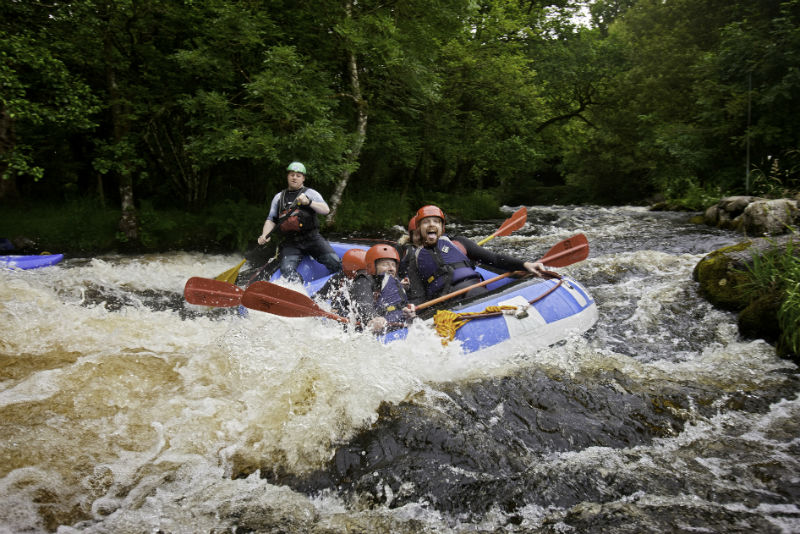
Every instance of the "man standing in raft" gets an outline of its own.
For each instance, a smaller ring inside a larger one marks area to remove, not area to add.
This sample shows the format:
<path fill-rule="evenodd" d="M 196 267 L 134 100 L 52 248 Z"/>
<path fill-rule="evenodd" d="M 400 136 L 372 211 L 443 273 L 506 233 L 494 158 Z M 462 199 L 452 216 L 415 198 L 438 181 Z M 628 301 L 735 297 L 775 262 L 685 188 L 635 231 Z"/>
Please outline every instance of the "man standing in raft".
<path fill-rule="evenodd" d="M 287 168 L 287 179 L 288 187 L 274 196 L 271 203 L 270 211 L 258 240 L 259 245 L 266 244 L 275 226 L 284 239 L 281 245 L 281 273 L 287 280 L 300 281 L 300 276 L 296 269 L 304 255 L 309 255 L 325 266 L 330 272 L 335 273 L 341 271 L 341 260 L 329 244 L 320 234 L 318 224 L 317 215 L 328 215 L 330 208 L 319 193 L 313 189 L 304 187 L 306 167 L 301 162 L 292 162 Z"/>
<path fill-rule="evenodd" d="M 408 270 L 409 286 L 408 294 L 410 301 L 417 304 L 481 282 L 481 274 L 474 269 L 474 262 L 491 266 L 507 271 L 526 270 L 541 276 L 544 272 L 544 265 L 539 262 L 524 261 L 505 255 L 491 252 L 469 239 L 459 235 L 451 239 L 444 234 L 445 216 L 441 209 L 431 204 L 418 209 L 415 219 L 422 245 L 410 259 Z M 471 297 L 488 291 L 485 286 L 472 289 L 463 296 Z"/>

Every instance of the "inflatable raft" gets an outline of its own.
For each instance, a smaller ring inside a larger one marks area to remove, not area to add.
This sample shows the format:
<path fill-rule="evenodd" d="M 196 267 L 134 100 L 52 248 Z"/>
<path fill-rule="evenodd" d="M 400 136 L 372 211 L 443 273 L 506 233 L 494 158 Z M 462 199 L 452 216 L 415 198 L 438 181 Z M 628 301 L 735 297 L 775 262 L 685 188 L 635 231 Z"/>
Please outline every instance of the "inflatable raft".
<path fill-rule="evenodd" d="M 587 290 L 577 281 L 566 276 L 556 279 L 528 278 L 521 279 L 503 278 L 487 285 L 489 293 L 454 303 L 445 300 L 439 307 L 460 314 L 472 314 L 484 312 L 486 308 L 495 306 L 506 307 L 505 313 L 472 319 L 466 322 L 455 331 L 454 342 L 459 342 L 465 354 L 504 344 L 523 345 L 527 348 L 541 348 L 586 331 L 596 323 L 598 316 L 596 303 Z M 307 256 L 300 264 L 298 270 L 304 281 L 304 287 L 309 296 L 313 296 L 331 276 L 325 267 Z M 347 250 L 354 248 L 368 249 L 368 246 L 331 242 L 332 247 L 341 258 Z M 403 328 L 386 334 L 382 339 L 386 342 L 403 339 L 408 335 L 407 329 Z M 426 309 L 420 315 L 420 319 L 433 326 L 433 316 L 438 309 Z M 498 273 L 478 266 L 478 270 L 485 280 L 497 277 Z M 275 283 L 280 277 L 280 270 L 275 270 L 268 278 Z"/>
<path fill-rule="evenodd" d="M 0 268 L 32 269 L 54 265 L 63 260 L 63 254 L 45 254 L 43 255 L 0 255 Z"/>

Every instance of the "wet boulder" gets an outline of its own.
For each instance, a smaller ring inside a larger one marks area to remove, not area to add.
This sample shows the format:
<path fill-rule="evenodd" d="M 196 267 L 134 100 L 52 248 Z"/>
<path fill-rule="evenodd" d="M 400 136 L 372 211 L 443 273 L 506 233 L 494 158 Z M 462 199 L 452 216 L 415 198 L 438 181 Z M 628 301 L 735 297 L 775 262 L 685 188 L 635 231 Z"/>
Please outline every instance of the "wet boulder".
<path fill-rule="evenodd" d="M 796 200 L 784 199 L 774 199 L 772 200 L 757 200 L 750 203 L 744 210 L 741 217 L 742 230 L 749 235 L 781 235 L 797 223 L 800 213 Z"/>
<path fill-rule="evenodd" d="M 776 293 L 767 293 L 756 291 L 750 283 L 750 272 L 756 260 L 768 253 L 781 255 L 791 248 L 795 254 L 800 253 L 800 238 L 791 234 L 768 238 L 758 238 L 716 250 L 704 257 L 696 266 L 693 272 L 693 278 L 698 282 L 701 294 L 714 305 L 722 309 L 738 312 L 738 322 L 740 333 L 745 337 L 763 339 L 771 343 L 778 343 L 778 354 L 786 355 L 786 348 L 780 345 L 781 333 L 777 318 L 783 295 Z"/>
<path fill-rule="evenodd" d="M 800 221 L 800 212 L 797 199 L 768 199 L 752 196 L 730 196 L 722 199 L 714 205 L 709 207 L 703 215 L 703 222 L 707 225 L 740 231 L 748 235 L 763 236 L 784 234 L 797 226 Z"/>
<path fill-rule="evenodd" d="M 739 311 L 747 305 L 749 300 L 745 290 L 749 277 L 747 266 L 752 265 L 753 241 L 746 241 L 741 243 L 716 250 L 704 257 L 695 267 L 692 278 L 700 284 L 700 292 L 707 300 L 717 307 L 732 311 Z"/>
<path fill-rule="evenodd" d="M 742 215 L 749 204 L 760 198 L 752 196 L 732 196 L 723 198 L 716 204 L 708 208 L 704 214 L 704 220 L 705 224 L 721 228 L 732 229 L 738 229 L 740 224 Z"/>

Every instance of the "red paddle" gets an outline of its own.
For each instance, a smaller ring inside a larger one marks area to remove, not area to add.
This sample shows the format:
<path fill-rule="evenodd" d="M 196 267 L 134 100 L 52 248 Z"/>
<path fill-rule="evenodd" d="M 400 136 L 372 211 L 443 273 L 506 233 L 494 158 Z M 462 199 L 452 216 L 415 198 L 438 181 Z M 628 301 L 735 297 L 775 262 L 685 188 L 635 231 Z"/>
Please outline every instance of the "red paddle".
<path fill-rule="evenodd" d="M 523 227 L 527 220 L 527 207 L 522 207 L 518 210 L 500 226 L 500 228 L 491 235 L 478 242 L 479 245 L 483 245 L 495 237 L 500 236 L 506 236 Z"/>
<path fill-rule="evenodd" d="M 581 233 L 561 241 L 551 248 L 540 261 L 543 264 L 554 267 L 564 267 L 584 260 L 588 257 L 589 251 L 589 247 L 588 240 L 585 235 Z"/>
<path fill-rule="evenodd" d="M 241 299 L 241 304 L 248 308 L 287 317 L 298 317 L 317 316 L 329 318 L 346 323 L 348 319 L 326 311 L 322 309 L 309 297 L 296 291 L 265 281 L 260 281 L 252 284 L 248 287 Z"/>
<path fill-rule="evenodd" d="M 241 298 L 244 293 L 243 289 L 228 282 L 218 280 L 199 277 L 192 277 L 187 282 L 184 289 L 184 296 L 186 301 L 192 304 L 217 307 L 230 307 L 239 305 Z"/>

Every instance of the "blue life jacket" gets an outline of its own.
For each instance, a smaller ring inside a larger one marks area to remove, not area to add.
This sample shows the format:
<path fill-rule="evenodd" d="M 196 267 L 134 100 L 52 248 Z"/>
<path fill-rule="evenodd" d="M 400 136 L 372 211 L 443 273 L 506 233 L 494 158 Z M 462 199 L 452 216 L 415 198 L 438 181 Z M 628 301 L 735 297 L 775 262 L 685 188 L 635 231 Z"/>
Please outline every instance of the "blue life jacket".
<path fill-rule="evenodd" d="M 378 278 L 376 277 L 379 282 L 379 291 L 375 303 L 378 315 L 382 316 L 390 323 L 402 323 L 405 319 L 402 309 L 409 303 L 404 289 L 397 278 L 389 274 L 385 274 Z"/>
<path fill-rule="evenodd" d="M 422 247 L 418 248 L 416 252 L 417 269 L 424 286 L 428 298 L 449 293 L 452 286 L 470 278 L 481 279 L 480 275 L 475 269 L 468 257 L 447 236 L 441 236 L 434 248 Z"/>

